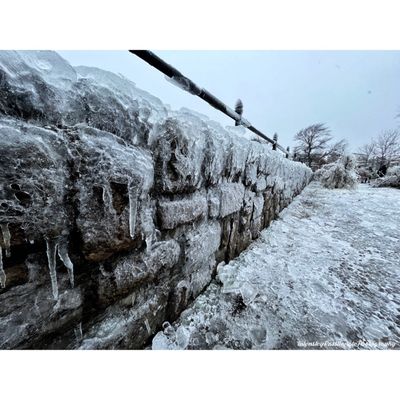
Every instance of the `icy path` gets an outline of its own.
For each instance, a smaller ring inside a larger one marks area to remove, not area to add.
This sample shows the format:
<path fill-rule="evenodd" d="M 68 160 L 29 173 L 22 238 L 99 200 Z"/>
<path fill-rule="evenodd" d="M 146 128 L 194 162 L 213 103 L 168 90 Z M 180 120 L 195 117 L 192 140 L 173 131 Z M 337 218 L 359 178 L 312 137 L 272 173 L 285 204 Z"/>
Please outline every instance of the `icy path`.
<path fill-rule="evenodd" d="M 400 190 L 386 188 L 374 188 L 364 185 L 353 191 L 324 189 L 313 183 L 305 189 L 269 228 L 263 231 L 261 237 L 236 259 L 218 269 L 220 282 L 212 283 L 188 310 L 184 311 L 173 327 L 167 325 L 163 332 L 159 332 L 153 340 L 153 349 L 168 348 L 210 349 L 215 348 L 256 349 L 301 348 L 400 348 Z"/>

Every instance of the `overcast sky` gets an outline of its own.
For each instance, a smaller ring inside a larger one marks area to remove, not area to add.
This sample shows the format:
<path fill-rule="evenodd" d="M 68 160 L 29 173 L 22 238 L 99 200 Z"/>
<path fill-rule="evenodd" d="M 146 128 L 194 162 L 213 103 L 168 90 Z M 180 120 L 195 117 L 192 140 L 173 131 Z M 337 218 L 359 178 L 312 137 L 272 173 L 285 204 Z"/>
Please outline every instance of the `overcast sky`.
<path fill-rule="evenodd" d="M 322 122 L 327 124 L 336 139 L 345 138 L 349 143 L 351 151 L 356 151 L 358 147 L 384 130 L 398 128 L 400 124 L 400 119 L 395 117 L 400 111 L 400 51 L 172 51 L 154 51 L 161 57 L 199 85 L 205 88 L 232 108 L 239 97 L 244 103 L 244 116 L 258 129 L 271 136 L 276 131 L 279 135 L 279 143 L 293 147 L 293 136 L 300 129 L 314 123 Z M 75 66 L 79 65 L 94 66 L 125 75 L 139 87 L 151 93 L 175 109 L 186 107 L 202 113 L 226 125 L 232 125 L 233 121 L 197 97 L 181 90 L 168 82 L 161 73 L 127 51 L 59 51 L 59 54 Z"/>

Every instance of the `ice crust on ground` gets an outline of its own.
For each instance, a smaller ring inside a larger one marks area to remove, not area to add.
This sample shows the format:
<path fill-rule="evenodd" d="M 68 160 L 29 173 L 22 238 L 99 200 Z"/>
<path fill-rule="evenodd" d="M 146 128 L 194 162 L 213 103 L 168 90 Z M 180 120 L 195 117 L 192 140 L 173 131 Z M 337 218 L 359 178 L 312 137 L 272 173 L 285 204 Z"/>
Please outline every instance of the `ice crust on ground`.
<path fill-rule="evenodd" d="M 324 189 L 316 182 L 310 185 L 281 213 L 280 218 L 272 223 L 250 247 L 229 263 L 219 265 L 217 279 L 195 301 L 192 306 L 184 311 L 172 328 L 176 330 L 184 327 L 190 337 L 185 348 L 194 349 L 230 348 L 239 349 L 271 349 L 302 348 L 349 349 L 400 348 L 400 295 L 398 290 L 400 283 L 400 194 L 397 189 L 385 188 L 374 188 L 361 184 L 357 190 L 336 189 Z M 161 331 L 153 339 L 153 348 L 178 349 L 176 339 L 167 336 Z"/>

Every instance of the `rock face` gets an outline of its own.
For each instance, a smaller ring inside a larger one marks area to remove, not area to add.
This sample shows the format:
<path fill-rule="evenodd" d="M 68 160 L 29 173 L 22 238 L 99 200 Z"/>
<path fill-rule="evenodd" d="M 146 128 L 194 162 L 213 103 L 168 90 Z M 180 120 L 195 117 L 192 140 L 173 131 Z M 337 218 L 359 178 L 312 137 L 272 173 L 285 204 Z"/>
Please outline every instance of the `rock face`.
<path fill-rule="evenodd" d="M 82 348 L 86 349 L 143 348 L 166 320 L 173 321 L 212 280 L 218 262 L 227 261 L 237 256 L 308 183 L 312 172 L 302 164 L 289 161 L 265 144 L 249 139 L 241 127 L 225 129 L 204 117 L 184 109 L 174 113 L 151 95 L 138 89 L 132 82 L 109 72 L 87 67 L 73 68 L 55 52 L 0 52 L 0 348 Z"/>

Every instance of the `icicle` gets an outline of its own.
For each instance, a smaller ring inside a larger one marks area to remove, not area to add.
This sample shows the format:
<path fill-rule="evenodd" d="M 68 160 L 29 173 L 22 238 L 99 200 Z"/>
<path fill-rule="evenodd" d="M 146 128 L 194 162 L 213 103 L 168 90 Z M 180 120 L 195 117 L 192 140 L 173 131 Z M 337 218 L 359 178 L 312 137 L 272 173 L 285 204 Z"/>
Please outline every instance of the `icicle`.
<path fill-rule="evenodd" d="M 136 222 L 137 216 L 137 203 L 138 197 L 139 185 L 137 184 L 134 186 L 131 180 L 129 183 L 129 216 L 129 229 L 130 237 L 134 239 L 135 233 Z"/>
<path fill-rule="evenodd" d="M 3 240 L 5 249 L 5 253 L 6 257 L 10 257 L 11 253 L 10 252 L 10 245 L 11 237 L 7 222 L 2 224 L 0 224 L 3 237 Z"/>
<path fill-rule="evenodd" d="M 56 272 L 56 256 L 58 244 L 57 241 L 53 240 L 46 239 L 47 254 L 49 271 L 50 271 L 50 275 L 52 288 L 52 291 L 54 299 L 57 300 L 58 298 L 58 288 Z"/>
<path fill-rule="evenodd" d="M 83 336 L 82 326 L 82 322 L 81 322 L 74 328 L 74 332 L 76 340 L 79 342 L 82 340 Z"/>
<path fill-rule="evenodd" d="M 6 279 L 6 275 L 3 268 L 2 253 L 2 248 L 0 245 L 0 286 L 1 288 L 5 288 Z"/>
<path fill-rule="evenodd" d="M 146 253 L 150 252 L 153 244 L 156 240 L 155 239 L 155 228 L 153 220 L 152 215 L 151 209 L 147 208 L 146 208 L 142 211 L 141 218 L 141 223 L 142 231 L 144 232 L 146 247 Z"/>
<path fill-rule="evenodd" d="M 110 189 L 109 184 L 105 184 L 101 186 L 103 190 L 102 193 L 102 199 L 105 206 L 105 209 L 108 210 L 112 209 L 112 195 Z"/>
<path fill-rule="evenodd" d="M 147 317 L 144 322 L 145 326 L 149 335 L 150 334 L 152 333 L 151 328 L 149 324 L 149 320 L 148 322 Z"/>
<path fill-rule="evenodd" d="M 152 247 L 152 245 L 153 241 L 151 236 L 146 236 L 145 240 L 146 246 L 146 253 L 149 253 Z"/>
<path fill-rule="evenodd" d="M 74 267 L 72 262 L 69 257 L 68 252 L 68 243 L 67 241 L 63 241 L 58 244 L 58 253 L 59 257 L 68 271 L 69 278 L 72 288 L 74 287 Z"/>

